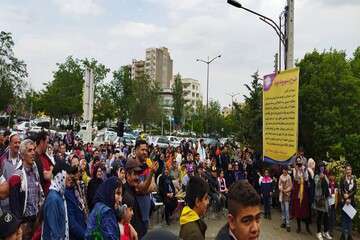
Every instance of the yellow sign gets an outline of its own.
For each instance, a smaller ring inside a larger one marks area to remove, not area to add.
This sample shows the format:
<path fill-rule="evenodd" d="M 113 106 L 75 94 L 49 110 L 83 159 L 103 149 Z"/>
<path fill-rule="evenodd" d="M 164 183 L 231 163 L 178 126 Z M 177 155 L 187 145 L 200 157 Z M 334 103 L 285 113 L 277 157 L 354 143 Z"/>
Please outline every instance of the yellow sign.
<path fill-rule="evenodd" d="M 298 107 L 299 85 L 299 68 L 294 68 L 282 72 L 278 74 L 272 74 L 264 76 L 263 91 L 263 151 L 264 161 L 272 162 L 275 161 L 284 163 L 291 160 L 291 158 L 297 153 L 298 137 Z"/>

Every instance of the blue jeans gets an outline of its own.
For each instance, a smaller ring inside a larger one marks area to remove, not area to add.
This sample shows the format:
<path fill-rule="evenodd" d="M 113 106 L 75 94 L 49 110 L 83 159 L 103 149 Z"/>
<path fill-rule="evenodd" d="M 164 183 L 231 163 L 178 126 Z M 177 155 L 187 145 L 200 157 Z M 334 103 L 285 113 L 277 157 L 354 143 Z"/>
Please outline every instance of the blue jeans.
<path fill-rule="evenodd" d="M 281 204 L 282 218 L 282 222 L 285 223 L 287 227 L 290 227 L 290 223 L 289 210 L 289 201 L 282 201 Z"/>
<path fill-rule="evenodd" d="M 344 236 L 351 236 L 352 232 L 352 220 L 342 209 L 341 213 L 342 212 L 341 220 L 342 224 L 341 223 L 342 227 L 341 231 Z"/>

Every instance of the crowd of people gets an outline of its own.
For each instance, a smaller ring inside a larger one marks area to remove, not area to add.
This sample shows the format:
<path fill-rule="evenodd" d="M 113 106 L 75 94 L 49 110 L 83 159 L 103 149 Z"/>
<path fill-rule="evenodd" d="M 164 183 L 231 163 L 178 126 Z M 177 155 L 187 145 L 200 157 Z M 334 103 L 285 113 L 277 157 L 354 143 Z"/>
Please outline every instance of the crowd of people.
<path fill-rule="evenodd" d="M 147 239 L 153 232 L 148 232 L 151 216 L 157 207 L 155 203 L 160 202 L 164 204 L 164 217 L 166 224 L 171 224 L 176 211 L 180 211 L 180 228 L 179 237 L 184 240 L 205 239 L 207 225 L 203 219 L 209 207 L 214 214 L 226 213 L 227 222 L 218 234 L 217 239 L 258 239 L 260 232 L 260 218 L 271 219 L 273 208 L 281 209 L 282 222 L 281 227 L 291 232 L 290 218 L 297 222 L 296 232 L 301 232 L 301 224 L 305 223 L 306 231 L 311 233 L 309 226 L 316 218 L 317 232 L 315 236 L 319 239 L 332 239 L 336 222 L 336 208 L 346 205 L 355 207 L 356 179 L 352 174 L 351 166 L 347 166 L 341 181 L 337 182 L 332 172 L 327 170 L 323 162 L 305 158 L 302 150 L 289 165 L 265 165 L 251 148 L 242 148 L 231 144 L 207 146 L 202 139 L 197 142 L 183 140 L 178 147 L 162 148 L 150 145 L 143 139 L 137 139 L 135 146 L 106 144 L 95 147 L 90 143 L 85 144 L 80 140 L 76 140 L 70 130 L 62 140 L 43 131 L 22 141 L 17 133 L 6 132 L 0 136 L 0 239 L 118 239 L 122 240 Z M 352 239 L 352 220 L 345 212 L 341 210 L 341 223 L 342 239 Z"/>

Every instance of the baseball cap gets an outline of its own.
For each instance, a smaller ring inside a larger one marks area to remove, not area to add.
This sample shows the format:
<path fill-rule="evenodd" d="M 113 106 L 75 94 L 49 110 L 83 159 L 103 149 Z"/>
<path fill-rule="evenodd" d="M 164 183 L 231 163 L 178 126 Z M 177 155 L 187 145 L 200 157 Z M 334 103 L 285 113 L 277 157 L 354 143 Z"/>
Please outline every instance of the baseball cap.
<path fill-rule="evenodd" d="M 127 161 L 125 165 L 125 169 L 128 170 L 133 170 L 137 172 L 141 171 L 143 170 L 140 163 L 137 160 L 130 157 Z"/>
<path fill-rule="evenodd" d="M 19 226 L 20 228 L 21 221 L 18 219 L 10 212 L 0 210 L 0 237 L 1 239 L 5 238 L 9 236 L 18 230 Z"/>

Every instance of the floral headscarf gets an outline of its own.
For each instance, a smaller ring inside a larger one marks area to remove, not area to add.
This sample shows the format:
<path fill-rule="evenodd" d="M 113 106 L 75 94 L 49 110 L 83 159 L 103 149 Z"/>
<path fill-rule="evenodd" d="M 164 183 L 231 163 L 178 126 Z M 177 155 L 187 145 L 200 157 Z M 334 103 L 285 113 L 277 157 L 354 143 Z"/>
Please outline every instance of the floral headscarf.
<path fill-rule="evenodd" d="M 53 190 L 59 192 L 62 197 L 64 202 L 65 216 L 65 240 L 69 240 L 69 228 L 68 219 L 67 206 L 64 194 L 65 193 L 66 183 L 65 185 L 66 177 L 66 172 L 65 170 L 61 170 L 63 171 L 57 173 L 51 182 L 51 184 L 49 190 Z"/>

